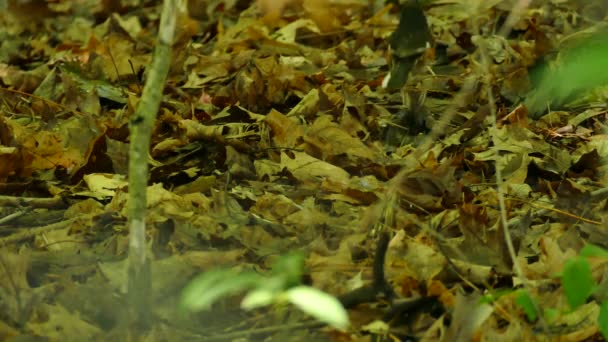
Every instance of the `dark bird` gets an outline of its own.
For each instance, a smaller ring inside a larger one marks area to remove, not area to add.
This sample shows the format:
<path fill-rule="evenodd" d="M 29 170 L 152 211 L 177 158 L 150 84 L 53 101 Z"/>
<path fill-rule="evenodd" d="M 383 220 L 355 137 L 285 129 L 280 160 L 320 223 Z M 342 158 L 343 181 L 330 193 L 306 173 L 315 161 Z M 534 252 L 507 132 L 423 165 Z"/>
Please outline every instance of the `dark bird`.
<path fill-rule="evenodd" d="M 390 71 L 383 82 L 383 87 L 390 89 L 400 89 L 406 82 L 411 70 L 418 60 L 430 46 L 432 38 L 428 25 L 426 17 L 419 5 L 411 1 L 402 5 L 400 13 L 400 20 L 397 28 L 391 35 L 389 39 L 389 43 L 392 59 Z"/>

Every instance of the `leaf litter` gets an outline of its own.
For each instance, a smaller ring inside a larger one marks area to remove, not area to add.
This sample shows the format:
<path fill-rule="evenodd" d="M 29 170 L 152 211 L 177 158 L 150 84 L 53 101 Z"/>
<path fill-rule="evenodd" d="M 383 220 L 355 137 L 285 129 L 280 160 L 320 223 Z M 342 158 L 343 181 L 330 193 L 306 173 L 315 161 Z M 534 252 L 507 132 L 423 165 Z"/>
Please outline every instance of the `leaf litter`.
<path fill-rule="evenodd" d="M 514 2 L 429 1 L 423 5 L 434 41 L 433 56 L 425 56 L 402 91 L 387 91 L 380 86 L 390 66 L 388 39 L 397 26 L 398 10 L 379 1 L 348 0 L 218 1 L 189 1 L 180 15 L 172 65 L 152 139 L 148 196 L 148 242 L 153 255 L 154 325 L 148 339 L 159 340 L 371 341 L 375 333 L 394 340 L 577 340 L 598 338 L 599 302 L 589 301 L 571 312 L 558 279 L 564 265 L 587 243 L 606 247 L 606 234 L 602 228 L 605 207 L 605 91 L 595 86 L 570 97 L 570 88 L 558 87 L 547 77 L 536 83 L 535 65 L 578 59 L 575 40 L 601 30 L 607 9 L 599 2 L 549 1 L 518 8 Z M 3 215 L 0 259 L 1 335 L 6 341 L 19 336 L 91 340 L 124 339 L 130 329 L 125 305 L 126 209 L 129 117 L 137 105 L 154 44 L 160 5 L 154 1 L 10 1 L 1 16 L 0 88 L 0 184 Z M 352 325 L 348 333 L 304 326 L 289 332 L 274 327 L 306 320 L 296 313 L 277 315 L 274 308 L 246 313 L 239 310 L 238 298 L 227 299 L 211 311 L 185 317 L 175 309 L 180 290 L 197 274 L 216 266 L 265 272 L 279 256 L 295 249 L 305 252 L 309 285 L 339 296 L 372 281 L 378 231 L 391 233 L 384 265 L 386 279 L 405 308 L 396 315 L 382 297 L 349 309 Z M 525 288 L 540 306 L 542 318 L 531 322 L 518 302 L 518 288 Z M 594 279 L 605 282 L 606 260 L 591 259 Z M 508 250 L 505 228 L 513 241 L 515 260 Z M 506 22 L 511 26 L 509 34 L 499 34 Z M 416 125 L 407 109 L 415 108 Z M 503 180 L 497 186 L 497 168 Z M 570 70 L 559 77 L 573 77 Z M 505 213 L 508 227 L 500 222 Z"/>

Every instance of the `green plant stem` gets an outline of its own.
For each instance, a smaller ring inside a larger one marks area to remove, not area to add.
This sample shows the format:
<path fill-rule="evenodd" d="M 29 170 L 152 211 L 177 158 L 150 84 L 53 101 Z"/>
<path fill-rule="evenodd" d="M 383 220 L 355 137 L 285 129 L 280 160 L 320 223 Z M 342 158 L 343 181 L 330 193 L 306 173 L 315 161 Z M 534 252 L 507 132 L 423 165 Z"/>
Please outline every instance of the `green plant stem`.
<path fill-rule="evenodd" d="M 178 0 L 164 0 L 157 43 L 154 53 L 152 63 L 148 71 L 142 97 L 130 122 L 129 181 L 128 215 L 130 236 L 129 241 L 128 276 L 128 294 L 132 319 L 139 326 L 148 327 L 150 320 L 150 295 L 151 289 L 150 262 L 147 256 L 145 234 L 146 226 L 145 222 L 147 202 L 146 192 L 148 179 L 148 168 L 147 159 L 153 126 L 162 98 L 163 91 L 171 60 L 171 49 L 175 28 Z"/>

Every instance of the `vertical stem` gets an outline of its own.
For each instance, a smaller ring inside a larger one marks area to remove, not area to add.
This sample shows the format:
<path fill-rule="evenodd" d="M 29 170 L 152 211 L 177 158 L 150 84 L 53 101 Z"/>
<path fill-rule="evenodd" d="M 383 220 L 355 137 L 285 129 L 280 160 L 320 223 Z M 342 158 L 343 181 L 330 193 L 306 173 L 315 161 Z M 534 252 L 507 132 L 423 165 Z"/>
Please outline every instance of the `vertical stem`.
<path fill-rule="evenodd" d="M 130 121 L 129 182 L 128 217 L 130 235 L 129 242 L 128 275 L 128 291 L 131 319 L 133 323 L 144 328 L 149 327 L 151 315 L 151 282 L 150 259 L 147 254 L 146 243 L 146 226 L 145 222 L 147 202 L 148 164 L 147 160 L 152 131 L 162 98 L 164 86 L 170 65 L 171 57 L 171 49 L 175 28 L 178 0 L 164 0 L 158 35 L 158 42 L 155 48 L 151 66 L 147 72 L 147 77 L 140 102 Z"/>

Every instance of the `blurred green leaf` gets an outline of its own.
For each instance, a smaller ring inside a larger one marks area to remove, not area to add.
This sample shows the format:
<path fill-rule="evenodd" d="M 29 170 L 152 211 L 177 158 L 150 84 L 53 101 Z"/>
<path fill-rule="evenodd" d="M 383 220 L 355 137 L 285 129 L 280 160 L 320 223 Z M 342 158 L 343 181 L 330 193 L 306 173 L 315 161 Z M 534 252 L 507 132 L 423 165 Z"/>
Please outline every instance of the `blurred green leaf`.
<path fill-rule="evenodd" d="M 224 297 L 236 294 L 243 291 L 257 287 L 262 283 L 263 278 L 259 275 L 253 272 L 240 272 L 229 269 L 217 269 L 205 272 L 193 279 L 183 290 L 180 300 L 180 307 L 185 310 L 196 311 L 208 310 L 215 302 Z"/>
<path fill-rule="evenodd" d="M 241 309 L 249 310 L 265 306 L 272 304 L 277 301 L 278 296 L 281 292 L 274 291 L 270 289 L 266 288 L 260 288 L 251 291 L 244 297 L 241 303 Z"/>
<path fill-rule="evenodd" d="M 589 33 L 580 34 L 581 38 L 572 39 L 574 43 L 560 48 L 556 60 L 540 67 L 531 72 L 532 77 L 537 76 L 534 89 L 529 95 L 524 102 L 533 117 L 543 112 L 547 106 L 559 106 L 572 99 L 574 95 L 591 90 L 596 87 L 608 83 L 608 74 L 604 71 L 608 66 L 608 30 L 604 27 Z"/>
<path fill-rule="evenodd" d="M 280 277 L 283 281 L 282 288 L 286 289 L 300 284 L 302 276 L 304 272 L 305 264 L 305 255 L 300 251 L 292 251 L 285 256 L 281 256 L 276 262 L 273 267 L 273 275 Z"/>
<path fill-rule="evenodd" d="M 591 257 L 608 258 L 608 250 L 598 246 L 590 244 L 584 246 L 581 250 L 579 254 L 584 257 Z"/>
<path fill-rule="evenodd" d="M 608 302 L 603 302 L 600 307 L 600 313 L 599 311 L 598 321 L 599 329 L 601 333 L 605 340 L 608 340 Z"/>
<path fill-rule="evenodd" d="M 527 317 L 530 322 L 535 322 L 538 316 L 534 302 L 527 290 L 521 290 L 517 292 L 515 301 L 518 306 L 523 310 Z"/>
<path fill-rule="evenodd" d="M 286 293 L 289 301 L 303 311 L 317 319 L 330 325 L 338 329 L 343 330 L 347 329 L 349 325 L 349 321 L 348 314 L 337 298 L 317 289 L 306 286 L 298 286 L 290 289 Z"/>
<path fill-rule="evenodd" d="M 567 300 L 570 306 L 573 310 L 584 304 L 593 291 L 594 283 L 589 262 L 584 257 L 575 257 L 566 261 L 562 275 L 562 285 Z"/>

